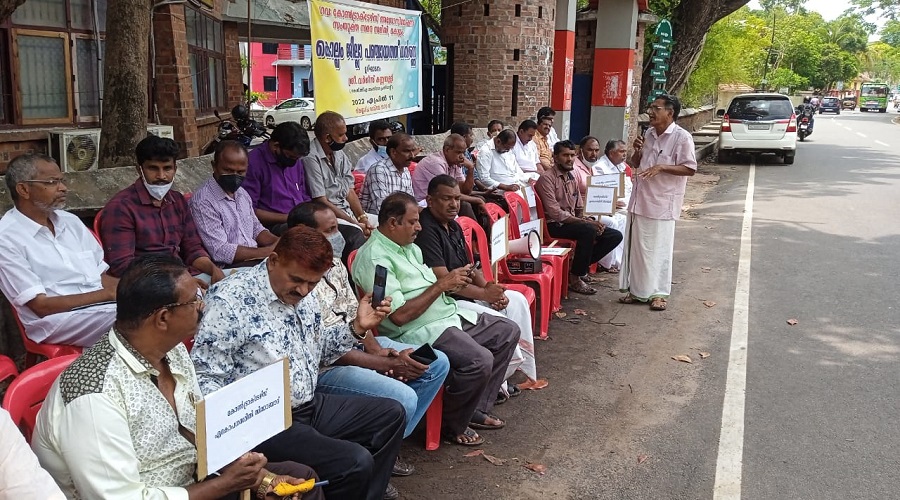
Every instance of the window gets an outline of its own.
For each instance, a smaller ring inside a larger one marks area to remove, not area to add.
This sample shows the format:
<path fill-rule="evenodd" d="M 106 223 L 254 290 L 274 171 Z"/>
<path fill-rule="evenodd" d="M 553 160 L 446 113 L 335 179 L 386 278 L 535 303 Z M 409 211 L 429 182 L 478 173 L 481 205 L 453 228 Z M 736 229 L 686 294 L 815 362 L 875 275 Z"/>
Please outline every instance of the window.
<path fill-rule="evenodd" d="M 102 66 L 98 60 L 98 45 L 96 40 L 77 36 L 74 40 L 74 49 L 73 60 L 74 72 L 76 76 L 74 93 L 75 97 L 76 117 L 78 121 L 98 121 L 100 116 L 100 105 L 101 91 L 103 79 Z M 99 48 L 105 51 L 105 42 L 101 40 Z"/>
<path fill-rule="evenodd" d="M 19 87 L 18 108 L 21 114 L 23 124 L 45 123 L 62 120 L 71 121 L 71 81 L 66 73 L 58 69 L 70 67 L 69 50 L 66 34 L 61 32 L 45 32 L 25 30 L 14 30 L 14 49 L 18 56 L 16 62 Z"/>
<path fill-rule="evenodd" d="M 265 92 L 273 92 L 277 91 L 277 78 L 273 76 L 263 76 L 263 87 Z"/>
<path fill-rule="evenodd" d="M 306 97 L 313 97 L 313 89 L 311 88 L 310 81 L 309 79 L 303 79 L 302 82 L 302 86 L 303 96 Z"/>
<path fill-rule="evenodd" d="M 265 54 L 277 54 L 278 50 L 278 44 L 276 43 L 262 43 L 262 53 Z"/>
<path fill-rule="evenodd" d="M 195 104 L 200 111 L 208 111 L 226 106 L 225 99 L 225 70 L 224 39 L 222 23 L 192 8 L 186 7 L 185 12 L 186 35 L 188 44 L 189 60 Z"/>

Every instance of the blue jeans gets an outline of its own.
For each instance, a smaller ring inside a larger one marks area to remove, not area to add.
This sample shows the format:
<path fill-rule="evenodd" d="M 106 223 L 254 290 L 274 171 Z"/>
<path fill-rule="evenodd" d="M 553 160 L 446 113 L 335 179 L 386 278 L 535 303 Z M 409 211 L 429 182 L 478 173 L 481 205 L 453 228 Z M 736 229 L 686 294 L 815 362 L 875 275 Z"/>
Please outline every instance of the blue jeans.
<path fill-rule="evenodd" d="M 449 361 L 444 353 L 436 350 L 437 358 L 417 380 L 404 383 L 369 369 L 355 366 L 335 366 L 319 375 L 316 391 L 328 394 L 372 396 L 393 399 L 401 403 L 405 407 L 407 419 L 404 438 L 409 436 L 416 427 L 442 385 L 449 370 Z M 418 346 L 396 342 L 383 336 L 375 337 L 382 348 L 390 348 L 400 351 Z"/>

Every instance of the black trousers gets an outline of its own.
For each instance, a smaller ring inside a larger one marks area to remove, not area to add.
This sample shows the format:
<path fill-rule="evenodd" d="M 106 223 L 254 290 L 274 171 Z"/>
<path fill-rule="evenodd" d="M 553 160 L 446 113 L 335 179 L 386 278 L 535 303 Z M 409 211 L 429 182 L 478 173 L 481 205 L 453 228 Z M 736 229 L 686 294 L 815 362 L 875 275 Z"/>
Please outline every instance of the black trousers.
<path fill-rule="evenodd" d="M 316 393 L 311 401 L 294 409 L 292 426 L 261 444 L 254 451 L 265 454 L 270 461 L 296 461 L 312 467 L 321 479 L 331 482 L 324 489 L 325 498 L 332 500 L 382 500 L 394 463 L 399 452 L 405 425 L 405 411 L 400 403 L 390 399 L 355 396 L 345 396 Z"/>
<path fill-rule="evenodd" d="M 555 238 L 571 239 L 577 242 L 571 267 L 571 273 L 578 276 L 587 275 L 590 265 L 597 262 L 614 249 L 623 239 L 622 233 L 608 227 L 599 235 L 598 230 L 591 222 L 579 222 L 567 224 L 561 224 L 552 222 L 547 225 L 550 235 Z"/>

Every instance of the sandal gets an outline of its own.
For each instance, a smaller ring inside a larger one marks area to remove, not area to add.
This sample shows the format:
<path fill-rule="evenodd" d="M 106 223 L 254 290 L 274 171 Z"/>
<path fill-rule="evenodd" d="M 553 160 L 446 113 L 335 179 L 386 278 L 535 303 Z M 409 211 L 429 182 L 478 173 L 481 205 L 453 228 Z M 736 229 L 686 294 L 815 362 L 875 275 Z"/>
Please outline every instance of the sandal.
<path fill-rule="evenodd" d="M 494 415 L 487 414 L 479 410 L 476 410 L 469 424 L 470 428 L 482 430 L 496 430 L 505 427 L 505 422 Z M 498 421 L 498 424 L 488 424 L 487 421 L 489 418 Z"/>
<path fill-rule="evenodd" d="M 662 311 L 666 310 L 667 306 L 666 299 L 659 297 L 652 299 L 650 305 L 650 309 L 656 311 Z"/>
<path fill-rule="evenodd" d="M 587 285 L 581 278 L 574 280 L 570 280 L 569 286 L 569 290 L 576 293 L 587 295 L 592 295 L 597 293 L 596 289 Z"/>
<path fill-rule="evenodd" d="M 528 380 L 525 382 L 521 383 L 516 386 L 518 389 L 525 390 L 539 390 L 544 388 L 548 386 L 549 382 L 545 379 L 539 379 L 535 380 Z"/>
<path fill-rule="evenodd" d="M 449 432 L 445 432 L 443 436 L 444 440 L 449 443 L 454 443 L 463 446 L 477 446 L 484 443 L 484 438 L 471 428 L 467 427 L 461 435 L 455 435 Z"/>
<path fill-rule="evenodd" d="M 595 284 L 599 282 L 600 281 L 596 278 L 592 277 L 589 273 L 585 275 L 580 277 L 579 279 L 585 283 L 590 285 L 591 284 Z"/>
<path fill-rule="evenodd" d="M 508 384 L 509 386 L 508 390 L 509 396 L 510 398 L 519 396 L 522 394 L 522 390 L 518 387 L 517 386 L 512 384 Z"/>
<path fill-rule="evenodd" d="M 640 301 L 634 296 L 629 293 L 625 296 L 619 298 L 618 300 L 620 303 L 627 304 L 633 304 L 642 302 Z"/>

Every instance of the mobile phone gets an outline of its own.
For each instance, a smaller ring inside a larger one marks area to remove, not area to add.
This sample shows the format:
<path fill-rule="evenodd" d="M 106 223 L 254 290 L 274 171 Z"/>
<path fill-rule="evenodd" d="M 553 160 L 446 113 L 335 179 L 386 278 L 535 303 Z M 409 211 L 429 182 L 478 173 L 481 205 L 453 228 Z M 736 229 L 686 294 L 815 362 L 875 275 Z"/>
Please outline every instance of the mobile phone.
<path fill-rule="evenodd" d="M 640 124 L 640 135 L 643 136 L 644 136 L 649 128 L 649 124 Z"/>
<path fill-rule="evenodd" d="M 430 344 L 426 343 L 420 347 L 410 354 L 410 358 L 416 361 L 425 365 L 429 365 L 437 359 L 436 353 L 433 349 Z"/>
<path fill-rule="evenodd" d="M 377 307 L 384 301 L 387 275 L 387 269 L 380 265 L 376 265 L 372 299 L 372 308 Z"/>

